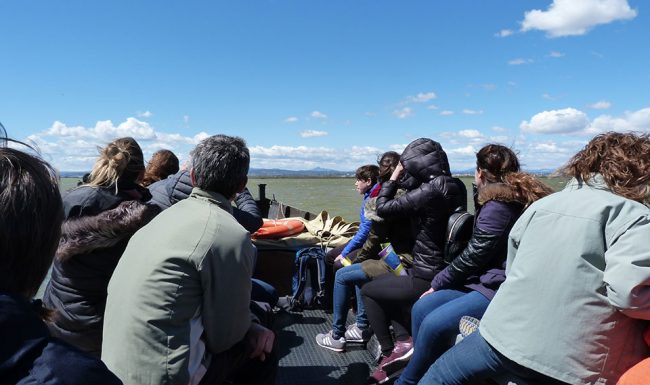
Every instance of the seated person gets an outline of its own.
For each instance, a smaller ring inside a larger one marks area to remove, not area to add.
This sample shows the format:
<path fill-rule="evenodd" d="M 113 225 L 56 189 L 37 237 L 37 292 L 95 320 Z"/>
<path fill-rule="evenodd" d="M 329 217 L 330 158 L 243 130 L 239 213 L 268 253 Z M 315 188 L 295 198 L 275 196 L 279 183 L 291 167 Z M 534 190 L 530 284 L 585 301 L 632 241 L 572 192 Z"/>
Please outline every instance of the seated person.
<path fill-rule="evenodd" d="M 179 170 L 179 160 L 173 152 L 169 150 L 163 149 L 154 153 L 147 165 L 144 176 L 141 184 L 146 187 L 153 183 L 164 179 L 171 175 L 176 174 Z"/>
<path fill-rule="evenodd" d="M 103 319 L 108 281 L 131 236 L 159 212 L 157 207 L 145 204 L 151 197 L 147 189 L 138 184 L 145 170 L 141 147 L 132 137 L 117 138 L 102 149 L 90 175 L 89 182 L 66 193 L 63 198 L 64 220 L 61 238 L 52 268 L 51 278 L 46 287 L 43 302 L 49 309 L 56 310 L 56 315 L 47 323 L 52 335 L 99 357 L 101 353 Z"/>
<path fill-rule="evenodd" d="M 377 367 L 368 378 L 369 382 L 384 382 L 388 379 L 383 366 L 408 358 L 412 352 L 412 341 L 405 325 L 404 314 L 412 305 L 430 286 L 431 279 L 444 267 L 442 251 L 444 247 L 444 236 L 449 215 L 459 207 L 465 209 L 467 205 L 467 193 L 464 184 L 459 180 L 451 176 L 447 156 L 439 143 L 427 138 L 419 138 L 410 143 L 401 154 L 400 160 L 389 180 L 383 183 L 377 201 L 377 214 L 382 217 L 412 217 L 416 221 L 415 236 L 416 241 L 412 251 L 413 265 L 407 271 L 407 275 L 399 276 L 392 274 L 385 274 L 365 284 L 361 290 L 370 325 L 380 344 L 382 353 Z M 398 186 L 408 190 L 402 196 L 396 196 Z"/>
<path fill-rule="evenodd" d="M 361 209 L 361 214 L 366 225 L 370 224 L 370 229 L 362 248 L 352 264 L 341 268 L 336 271 L 333 288 L 333 319 L 332 330 L 328 333 L 316 335 L 316 341 L 319 346 L 335 351 L 344 351 L 347 342 L 354 342 L 365 343 L 372 336 L 369 327 L 360 293 L 360 289 L 363 284 L 371 280 L 373 276 L 383 274 L 391 271 L 381 266 L 381 262 L 377 261 L 380 241 L 378 236 L 370 237 L 374 225 L 384 220 L 373 213 L 367 212 L 366 208 L 371 201 L 375 201 L 377 197 L 371 197 L 368 189 L 364 200 L 364 204 Z M 391 151 L 382 155 L 379 162 L 379 176 L 376 191 L 380 188 L 382 182 L 388 179 L 399 161 L 399 154 Z M 355 288 L 357 305 L 356 322 L 346 328 L 346 323 L 351 287 Z M 360 176 L 361 167 L 357 171 L 357 176 Z M 360 180 L 354 185 L 359 186 Z M 370 211 L 376 211 L 372 206 Z M 377 218 L 373 222 L 372 218 Z"/>
<path fill-rule="evenodd" d="M 235 384 L 273 384 L 278 361 L 273 352 L 275 333 L 258 324 L 249 309 L 254 252 L 249 233 L 233 218 L 231 200 L 246 186 L 250 155 L 242 139 L 217 134 L 204 140 L 192 152 L 192 168 L 190 172 L 194 187 L 190 196 L 164 211 L 134 235 L 114 273 L 108 288 L 102 359 L 125 384 L 165 384 L 174 385 L 201 384 L 218 385 L 227 380 Z"/>
<path fill-rule="evenodd" d="M 11 384 L 77 385 L 81 384 L 120 385 L 119 379 L 109 371 L 101 361 L 60 340 L 51 337 L 41 317 L 52 315 L 41 307 L 40 302 L 30 303 L 46 275 L 52 262 L 59 239 L 63 213 L 61 198 L 55 172 L 47 163 L 36 157 L 12 148 L 0 147 L 0 350 L 0 384 Z"/>
<path fill-rule="evenodd" d="M 513 373 L 522 378 L 544 384 L 614 384 L 626 369 L 646 358 L 648 350 L 641 336 L 650 317 L 650 210 L 643 202 L 650 196 L 650 138 L 649 134 L 617 133 L 612 132 L 596 136 L 568 162 L 563 171 L 573 178 L 562 191 L 550 195 L 532 204 L 517 221 L 509 234 L 505 281 L 490 303 L 481 321 L 478 332 L 473 333 L 438 358 L 421 379 L 420 384 L 462 384 L 505 373 Z"/>
<path fill-rule="evenodd" d="M 414 305 L 411 314 L 412 335 L 414 343 L 414 352 L 406 368 L 397 381 L 396 385 L 415 385 L 434 361 L 449 348 L 458 332 L 459 319 L 465 315 L 480 318 L 500 285 L 505 279 L 504 263 L 506 258 L 508 233 L 525 208 L 536 200 L 551 193 L 551 189 L 531 175 L 520 172 L 519 162 L 514 152 L 505 146 L 490 144 L 480 149 L 476 155 L 475 185 L 477 193 L 475 225 L 471 239 L 465 249 L 443 270 L 435 276 L 428 291 L 424 293 Z"/>

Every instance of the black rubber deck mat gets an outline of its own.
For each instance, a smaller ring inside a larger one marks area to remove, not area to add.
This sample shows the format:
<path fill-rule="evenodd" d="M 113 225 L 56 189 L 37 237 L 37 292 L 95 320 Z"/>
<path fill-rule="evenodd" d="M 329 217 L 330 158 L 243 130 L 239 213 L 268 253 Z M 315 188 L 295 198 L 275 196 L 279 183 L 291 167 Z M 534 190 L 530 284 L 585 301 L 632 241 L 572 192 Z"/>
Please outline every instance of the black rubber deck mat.
<path fill-rule="evenodd" d="M 321 310 L 306 310 L 302 312 L 280 313 L 276 314 L 275 328 L 277 335 L 279 347 L 280 366 L 276 383 L 280 385 L 294 385 L 304 384 L 315 385 L 338 384 L 365 384 L 370 371 L 374 368 L 374 360 L 372 351 L 376 351 L 376 339 L 371 340 L 368 347 L 370 351 L 360 344 L 348 344 L 345 352 L 341 353 L 322 348 L 315 343 L 315 336 L 319 333 L 325 333 L 331 329 L 332 319 L 331 315 Z"/>

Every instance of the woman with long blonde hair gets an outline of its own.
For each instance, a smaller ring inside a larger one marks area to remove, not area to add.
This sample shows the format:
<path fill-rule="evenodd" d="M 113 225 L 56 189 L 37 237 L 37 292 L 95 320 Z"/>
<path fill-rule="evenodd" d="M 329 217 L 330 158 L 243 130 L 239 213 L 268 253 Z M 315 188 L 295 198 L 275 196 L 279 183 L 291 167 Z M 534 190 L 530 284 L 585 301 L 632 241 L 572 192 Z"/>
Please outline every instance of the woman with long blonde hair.
<path fill-rule="evenodd" d="M 147 189 L 139 185 L 145 169 L 141 148 L 133 138 L 127 137 L 114 140 L 102 148 L 90 174 L 88 183 L 72 190 L 63 198 L 64 222 L 62 226 L 62 237 L 57 250 L 52 272 L 43 300 L 47 307 L 57 312 L 48 325 L 52 334 L 92 354 L 99 355 L 101 351 L 102 326 L 108 281 L 132 234 L 149 221 L 158 212 L 157 208 L 143 204 L 151 198 Z"/>

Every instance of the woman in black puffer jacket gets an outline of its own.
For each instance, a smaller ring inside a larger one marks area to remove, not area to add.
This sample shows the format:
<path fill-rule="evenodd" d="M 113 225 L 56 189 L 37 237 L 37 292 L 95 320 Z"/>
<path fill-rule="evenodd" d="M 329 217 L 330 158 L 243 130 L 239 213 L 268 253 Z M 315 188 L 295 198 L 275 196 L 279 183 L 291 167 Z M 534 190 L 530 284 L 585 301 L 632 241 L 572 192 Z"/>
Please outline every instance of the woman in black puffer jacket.
<path fill-rule="evenodd" d="M 143 153 L 134 138 L 121 138 L 113 141 L 103 149 L 91 172 L 89 183 L 70 191 L 63 199 L 64 219 L 61 238 L 54 261 L 51 278 L 47 286 L 43 300 L 46 307 L 57 312 L 48 326 L 53 335 L 87 352 L 99 356 L 101 352 L 103 321 L 108 282 L 131 236 L 154 217 L 160 211 L 157 207 L 143 204 L 151 198 L 148 190 L 138 184 L 144 173 Z"/>
<path fill-rule="evenodd" d="M 377 199 L 377 214 L 383 217 L 411 216 L 418 223 L 413 252 L 413 265 L 406 276 L 384 275 L 365 285 L 362 290 L 363 299 L 371 326 L 381 344 L 382 356 L 378 368 L 370 377 L 370 381 L 381 382 L 387 378 L 382 368 L 408 358 L 411 353 L 412 341 L 406 328 L 404 315 L 409 313 L 412 305 L 430 286 L 431 279 L 444 268 L 443 253 L 445 232 L 449 215 L 457 208 L 467 209 L 467 191 L 461 180 L 452 177 L 446 154 L 440 144 L 430 139 L 420 138 L 410 143 L 402 153 L 399 164 L 389 181 L 385 182 Z M 398 183 L 400 178 L 399 185 L 407 190 L 406 194 L 395 199 Z M 396 342 L 393 342 L 389 327 L 392 322 Z"/>

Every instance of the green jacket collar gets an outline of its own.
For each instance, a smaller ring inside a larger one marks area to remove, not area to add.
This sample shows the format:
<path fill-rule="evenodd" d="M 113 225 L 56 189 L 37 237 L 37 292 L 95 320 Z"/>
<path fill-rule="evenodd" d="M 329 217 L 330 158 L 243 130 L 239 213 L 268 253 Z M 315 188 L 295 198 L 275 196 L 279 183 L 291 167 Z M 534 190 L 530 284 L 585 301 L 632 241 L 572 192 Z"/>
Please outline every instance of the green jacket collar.
<path fill-rule="evenodd" d="M 191 191 L 190 197 L 202 200 L 206 200 L 212 203 L 217 205 L 228 212 L 232 215 L 233 212 L 231 202 L 225 197 L 220 193 L 199 189 L 201 188 L 195 187 Z"/>
<path fill-rule="evenodd" d="M 574 190 L 584 188 L 586 187 L 600 190 L 611 191 L 610 187 L 606 183 L 602 175 L 598 173 L 594 173 L 590 179 L 586 182 L 573 178 L 567 183 L 566 189 Z"/>

